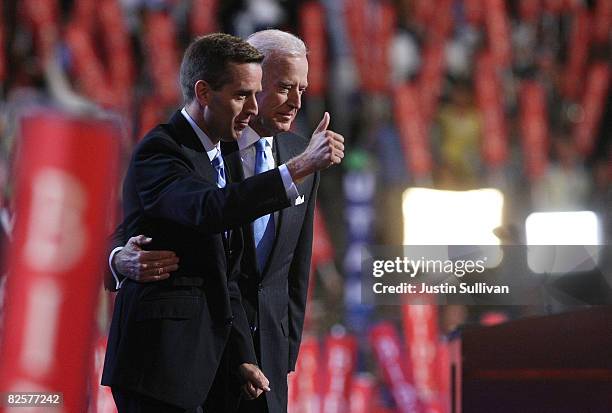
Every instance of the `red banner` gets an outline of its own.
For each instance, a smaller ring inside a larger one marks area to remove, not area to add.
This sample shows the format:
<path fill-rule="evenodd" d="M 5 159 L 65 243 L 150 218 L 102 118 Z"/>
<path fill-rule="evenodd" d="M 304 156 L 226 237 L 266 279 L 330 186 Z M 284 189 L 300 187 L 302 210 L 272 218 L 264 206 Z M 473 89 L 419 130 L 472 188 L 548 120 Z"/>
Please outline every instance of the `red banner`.
<path fill-rule="evenodd" d="M 369 374 L 361 374 L 354 377 L 352 381 L 352 385 L 350 393 L 350 413 L 369 413 L 374 410 L 375 402 L 374 402 L 376 394 L 375 381 Z"/>
<path fill-rule="evenodd" d="M 65 412 L 86 412 L 87 381 L 91 368 L 91 356 L 97 296 L 100 290 L 100 276 L 104 261 L 108 218 L 115 194 L 118 166 L 119 142 L 115 128 L 104 122 L 39 111 L 24 118 L 21 124 L 20 156 L 17 161 L 16 208 L 17 220 L 9 257 L 10 274 L 7 279 L 4 335 L 0 355 L 0 392 L 62 392 Z"/>
<path fill-rule="evenodd" d="M 550 13 L 555 14 L 559 14 L 563 12 L 566 5 L 567 4 L 565 4 L 567 0 L 544 0 L 544 5 L 546 10 Z"/>
<path fill-rule="evenodd" d="M 469 24 L 478 27 L 482 24 L 484 16 L 484 9 L 483 0 L 464 0 L 463 6 L 466 19 Z"/>
<path fill-rule="evenodd" d="M 518 5 L 519 9 L 519 13 L 521 20 L 532 23 L 537 22 L 541 14 L 542 10 L 542 5 L 541 0 L 520 0 Z"/>
<path fill-rule="evenodd" d="M 421 304 L 417 305 L 402 305 L 403 325 L 407 348 L 415 386 L 420 399 L 426 407 L 428 412 L 439 405 L 440 381 L 438 374 L 438 370 L 436 350 L 439 338 L 437 306 L 431 304 Z"/>
<path fill-rule="evenodd" d="M 406 84 L 397 88 L 395 93 L 394 110 L 395 117 L 398 127 L 402 146 L 407 164 L 407 169 L 411 171 L 416 177 L 426 177 L 431 173 L 432 161 L 429 145 L 428 132 L 426 125 L 421 114 L 421 106 L 419 102 L 418 90 L 414 84 Z"/>
<path fill-rule="evenodd" d="M 603 113 L 605 101 L 608 91 L 610 80 L 610 69 L 607 63 L 600 62 L 592 65 L 588 72 L 587 77 L 585 94 L 582 103 L 584 114 L 582 121 L 576 124 L 574 132 L 574 139 L 578 150 L 585 156 L 590 155 L 594 148 L 596 136 Z"/>
<path fill-rule="evenodd" d="M 7 74 L 6 67 L 5 33 L 4 14 L 0 14 L 0 90 L 2 86 L 6 79 Z M 0 10 L 3 10 L 4 5 L 2 0 L 0 0 Z"/>
<path fill-rule="evenodd" d="M 309 65 L 308 76 L 308 94 L 314 97 L 323 97 L 326 86 L 326 42 L 326 34 L 325 30 L 326 24 L 323 6 L 318 2 L 311 1 L 302 5 L 300 16 L 300 25 L 302 34 L 309 51 L 308 60 Z"/>
<path fill-rule="evenodd" d="M 311 264 L 315 269 L 319 264 L 328 263 L 334 259 L 334 250 L 329 233 L 322 214 L 318 204 L 316 205 L 314 219 L 313 243 Z"/>
<path fill-rule="evenodd" d="M 171 15 L 163 12 L 150 12 L 146 18 L 146 23 L 145 43 L 149 56 L 148 61 L 151 67 L 151 72 L 156 91 L 159 98 L 157 103 L 159 107 L 168 106 L 175 106 L 179 101 L 178 85 L 176 79 L 179 72 L 179 63 L 175 25 Z"/>
<path fill-rule="evenodd" d="M 585 70 L 588 58 L 588 52 L 590 40 L 590 15 L 586 7 L 582 7 L 576 11 L 572 18 L 572 24 L 568 50 L 567 70 L 564 74 L 563 92 L 565 96 L 573 100 L 579 98 L 583 86 Z"/>
<path fill-rule="evenodd" d="M 438 376 L 440 379 L 440 395 L 439 399 L 441 403 L 443 413 L 450 413 L 451 399 L 451 364 L 448 345 L 447 341 L 439 341 L 437 348 L 437 360 Z"/>
<path fill-rule="evenodd" d="M 388 91 L 390 76 L 389 54 L 395 26 L 396 16 L 395 9 L 392 5 L 385 1 L 370 3 L 364 0 L 345 2 L 346 20 L 354 58 L 358 71 L 362 90 L 371 93 L 384 93 Z"/>
<path fill-rule="evenodd" d="M 511 45 L 509 23 L 505 2 L 504 0 L 490 0 L 487 4 L 485 19 L 486 19 L 488 42 L 494 62 L 499 67 L 507 67 L 511 62 Z"/>
<path fill-rule="evenodd" d="M 40 49 L 40 54 L 44 61 L 52 56 L 54 48 L 58 39 L 58 31 L 57 24 L 59 11 L 57 0 L 48 0 L 44 1 L 36 0 L 26 0 L 22 3 L 25 16 L 32 27 L 35 34 L 35 40 L 37 45 Z"/>
<path fill-rule="evenodd" d="M 549 147 L 548 128 L 548 119 L 546 103 L 546 97 L 544 88 L 537 81 L 524 81 L 520 91 L 520 122 L 523 151 L 524 167 L 526 176 L 531 180 L 538 178 L 546 171 L 548 164 L 548 151 Z"/>
<path fill-rule="evenodd" d="M 94 366 L 90 383 L 91 389 L 90 413 L 117 413 L 117 409 L 114 401 L 110 387 L 100 385 L 103 369 L 104 361 L 106 350 L 107 337 L 99 337 L 95 345 L 94 354 Z"/>
<path fill-rule="evenodd" d="M 370 331 L 370 340 L 372 348 L 384 377 L 384 381 L 390 390 L 396 404 L 398 413 L 416 413 L 425 412 L 418 398 L 416 390 L 409 373 L 406 368 L 406 363 L 402 362 L 399 337 L 394 327 L 389 323 L 380 323 Z"/>
<path fill-rule="evenodd" d="M 108 87 L 109 82 L 104 68 L 94 49 L 93 43 L 89 33 L 78 24 L 70 24 L 65 31 L 65 40 L 73 55 L 73 74 L 79 81 L 82 92 L 96 102 L 105 106 L 112 106 L 115 101 L 115 97 L 112 88 Z"/>
<path fill-rule="evenodd" d="M 612 24 L 612 2 L 609 0 L 598 0 L 597 3 L 594 15 L 593 40 L 598 43 L 606 44 L 610 41 L 610 37 Z"/>
<path fill-rule="evenodd" d="M 423 28 L 427 28 L 432 22 L 435 18 L 436 6 L 436 1 L 428 0 L 415 0 L 412 2 L 414 21 Z"/>
<path fill-rule="evenodd" d="M 373 23 L 371 37 L 372 41 L 368 42 L 371 46 L 368 60 L 369 66 L 369 83 L 374 93 L 385 93 L 389 90 L 391 74 L 390 59 L 390 51 L 396 24 L 396 14 L 394 6 L 385 1 L 376 2 L 373 7 L 371 23 Z"/>
<path fill-rule="evenodd" d="M 119 109 L 123 112 L 128 111 L 131 105 L 131 99 L 133 87 L 134 68 L 132 59 L 133 55 L 128 32 L 122 10 L 117 0 L 104 0 L 98 3 L 97 11 L 102 28 L 106 55 L 111 57 L 107 66 L 109 80 L 112 87 L 114 98 L 113 106 Z"/>
<path fill-rule="evenodd" d="M 337 336 L 332 335 L 327 337 L 325 344 L 325 380 L 323 389 L 321 409 L 322 413 L 345 413 L 348 409 L 352 375 L 355 368 L 357 346 L 355 338 L 349 335 Z"/>
<path fill-rule="evenodd" d="M 192 37 L 200 36 L 218 31 L 218 26 L 217 22 L 218 18 L 218 0 L 192 0 L 191 10 L 189 14 L 189 26 Z"/>
<path fill-rule="evenodd" d="M 482 147 L 483 157 L 488 166 L 494 168 L 501 166 L 506 160 L 508 155 L 507 140 L 507 134 L 501 86 L 495 67 L 492 61 L 492 57 L 487 55 L 481 55 L 477 60 L 476 78 L 475 82 L 478 105 L 481 111 L 483 122 Z"/>
<path fill-rule="evenodd" d="M 96 7 L 96 0 L 80 0 L 75 2 L 73 7 L 72 18 L 73 21 L 78 23 L 90 36 L 94 35 L 97 14 Z"/>
<path fill-rule="evenodd" d="M 300 350 L 296 365 L 295 373 L 289 374 L 294 376 L 291 381 L 291 387 L 289 390 L 290 397 L 288 411 L 298 413 L 320 413 L 320 407 L 319 390 L 318 386 L 320 374 L 319 357 L 319 345 L 317 341 L 314 337 L 304 337 L 301 343 Z"/>
<path fill-rule="evenodd" d="M 352 54 L 357 71 L 359 76 L 361 88 L 366 89 L 372 87 L 368 84 L 369 80 L 366 77 L 368 73 L 367 69 L 369 48 L 366 18 L 366 0 L 345 0 L 344 4 L 344 8 L 346 16 L 346 23 L 351 43 Z"/>
<path fill-rule="evenodd" d="M 427 45 L 423 55 L 423 63 L 420 76 L 418 81 L 419 87 L 419 94 L 421 113 L 426 130 L 429 130 L 430 123 L 437 110 L 439 97 L 441 96 L 443 79 L 445 66 L 445 52 L 444 42 L 438 42 L 430 41 Z"/>

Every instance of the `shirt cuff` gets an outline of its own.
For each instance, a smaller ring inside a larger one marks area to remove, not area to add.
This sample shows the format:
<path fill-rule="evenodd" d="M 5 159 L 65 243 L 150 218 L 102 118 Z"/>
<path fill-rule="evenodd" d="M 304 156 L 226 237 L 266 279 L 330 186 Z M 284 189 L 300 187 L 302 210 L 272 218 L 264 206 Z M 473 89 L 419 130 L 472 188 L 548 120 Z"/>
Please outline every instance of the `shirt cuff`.
<path fill-rule="evenodd" d="M 123 248 L 124 247 L 120 246 L 115 248 L 110 253 L 108 262 L 110 270 L 115 280 L 116 285 L 116 289 L 119 290 L 121 287 L 126 278 L 122 276 L 116 272 L 114 266 L 112 265 L 113 259 L 116 253 L 122 250 Z"/>
<path fill-rule="evenodd" d="M 298 189 L 293 180 L 285 164 L 281 164 L 278 169 L 281 175 L 282 181 L 288 198 L 292 206 L 295 205 L 295 202 L 299 195 Z"/>

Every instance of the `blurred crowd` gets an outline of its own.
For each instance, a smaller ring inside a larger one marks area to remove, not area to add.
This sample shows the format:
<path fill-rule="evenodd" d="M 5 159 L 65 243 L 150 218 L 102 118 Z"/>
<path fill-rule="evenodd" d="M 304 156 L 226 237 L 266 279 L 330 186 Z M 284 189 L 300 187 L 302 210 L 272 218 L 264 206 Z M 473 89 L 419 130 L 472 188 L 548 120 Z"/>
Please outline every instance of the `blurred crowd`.
<path fill-rule="evenodd" d="M 341 292 L 343 257 L 347 244 L 345 205 L 342 188 L 347 171 L 366 170 L 377 178 L 371 241 L 378 244 L 401 244 L 401 194 L 409 185 L 458 190 L 497 186 L 505 195 L 505 222 L 514 229 L 512 242 L 525 242 L 521 230 L 525 217 L 533 211 L 590 210 L 598 212 L 610 240 L 611 230 L 612 173 L 610 72 L 612 7 L 608 0 L 398 0 L 394 1 L 202 0 L 109 0 L 49 1 L 23 0 L 0 3 L 0 175 L 3 229 L 10 227 L 11 177 L 14 155 L 19 139 L 16 117 L 31 105 L 51 105 L 98 116 L 103 113 L 122 125 L 123 159 L 127 159 L 134 143 L 152 126 L 165 120 L 180 104 L 177 77 L 181 53 L 192 37 L 211 31 L 222 31 L 245 37 L 258 29 L 274 27 L 300 34 L 310 49 L 310 84 L 294 130 L 308 137 L 325 109 L 331 112 L 331 127 L 347 138 L 348 157 L 345 168 L 324 172 L 319 192 L 320 210 L 335 252 L 335 266 L 327 266 L 315 296 L 313 317 L 326 327 L 342 320 Z M 443 326 L 447 332 L 466 319 L 465 309 L 450 309 Z M 413 154 L 423 150 L 423 164 Z"/>

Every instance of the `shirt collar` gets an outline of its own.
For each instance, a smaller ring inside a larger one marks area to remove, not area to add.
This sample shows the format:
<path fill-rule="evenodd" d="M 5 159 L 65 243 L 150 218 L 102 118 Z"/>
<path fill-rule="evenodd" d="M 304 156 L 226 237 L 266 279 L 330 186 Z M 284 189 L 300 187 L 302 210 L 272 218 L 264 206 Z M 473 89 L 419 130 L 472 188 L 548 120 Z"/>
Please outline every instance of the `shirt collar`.
<path fill-rule="evenodd" d="M 238 138 L 238 142 L 239 150 L 243 150 L 253 145 L 262 137 L 249 126 L 248 125 Z M 272 148 L 273 139 L 272 135 L 267 137 L 263 137 L 269 144 Z"/>
<path fill-rule="evenodd" d="M 181 113 L 192 127 L 198 138 L 201 142 L 211 162 L 220 152 L 220 145 L 218 141 L 215 146 L 210 139 L 206 134 L 196 123 L 187 112 L 186 108 L 181 109 Z"/>

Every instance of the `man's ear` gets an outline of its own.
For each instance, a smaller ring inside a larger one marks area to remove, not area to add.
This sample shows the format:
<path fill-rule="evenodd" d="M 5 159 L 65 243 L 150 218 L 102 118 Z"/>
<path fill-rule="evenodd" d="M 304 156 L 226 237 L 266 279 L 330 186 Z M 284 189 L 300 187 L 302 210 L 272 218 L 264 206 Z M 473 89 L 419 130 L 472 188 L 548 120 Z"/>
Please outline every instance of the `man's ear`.
<path fill-rule="evenodd" d="M 198 80 L 194 86 L 195 97 L 198 102 L 202 105 L 208 105 L 209 103 L 211 87 L 205 80 Z"/>

